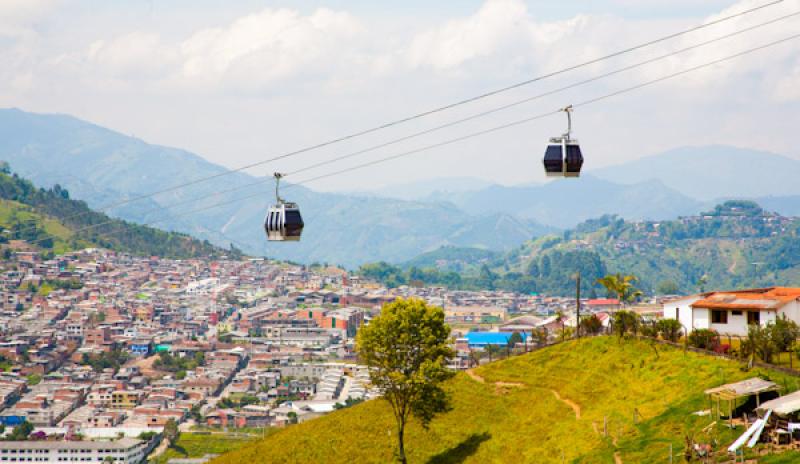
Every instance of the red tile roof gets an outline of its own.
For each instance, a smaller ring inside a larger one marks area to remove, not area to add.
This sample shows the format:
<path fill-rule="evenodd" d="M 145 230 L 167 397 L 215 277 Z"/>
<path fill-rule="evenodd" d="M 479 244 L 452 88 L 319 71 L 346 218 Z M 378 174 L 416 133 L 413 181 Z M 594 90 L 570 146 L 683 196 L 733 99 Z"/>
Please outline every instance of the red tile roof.
<path fill-rule="evenodd" d="M 703 299 L 697 301 L 691 305 L 694 308 L 716 309 L 749 310 L 757 311 L 762 310 L 776 310 L 793 301 L 800 300 L 800 288 L 778 287 L 764 288 L 733 291 L 717 292 L 712 293 Z"/>
<path fill-rule="evenodd" d="M 620 303 L 618 299 L 606 298 L 603 298 L 599 299 L 591 299 L 586 302 L 587 305 L 619 305 Z"/>

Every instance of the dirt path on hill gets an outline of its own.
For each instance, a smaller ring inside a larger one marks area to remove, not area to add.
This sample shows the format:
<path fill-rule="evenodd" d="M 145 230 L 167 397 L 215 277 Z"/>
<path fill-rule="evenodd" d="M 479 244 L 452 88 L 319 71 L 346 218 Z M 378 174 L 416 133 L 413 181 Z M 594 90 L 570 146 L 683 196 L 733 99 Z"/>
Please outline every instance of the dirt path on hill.
<path fill-rule="evenodd" d="M 506 394 L 510 388 L 523 388 L 526 386 L 524 384 L 512 382 L 505 382 L 499 381 L 492 384 L 495 386 L 495 394 L 499 395 Z M 480 383 L 486 383 L 484 378 L 475 373 L 473 369 L 469 369 L 465 371 L 468 376 L 474 380 Z"/>
<path fill-rule="evenodd" d="M 468 369 L 464 372 L 470 377 L 474 380 L 480 383 L 485 383 L 485 382 L 484 378 L 478 375 L 474 372 L 474 369 Z"/>
<path fill-rule="evenodd" d="M 580 406 L 576 403 L 566 398 L 562 398 L 558 392 L 553 389 L 552 392 L 556 398 L 558 400 L 566 404 L 572 408 L 574 412 L 577 420 L 581 418 L 581 410 Z"/>

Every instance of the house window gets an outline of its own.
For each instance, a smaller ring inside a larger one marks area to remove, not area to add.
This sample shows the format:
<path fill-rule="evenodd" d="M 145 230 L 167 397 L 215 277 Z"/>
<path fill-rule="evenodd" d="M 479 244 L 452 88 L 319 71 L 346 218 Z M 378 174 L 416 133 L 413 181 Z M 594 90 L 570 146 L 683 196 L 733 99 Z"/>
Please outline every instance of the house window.
<path fill-rule="evenodd" d="M 742 311 L 733 311 L 730 313 L 734 316 L 740 316 L 742 315 Z"/>
<path fill-rule="evenodd" d="M 758 311 L 749 311 L 747 317 L 748 315 L 747 320 L 748 325 L 760 325 L 760 312 Z"/>
<path fill-rule="evenodd" d="M 712 323 L 719 324 L 727 324 L 727 318 L 728 314 L 727 311 L 713 310 L 712 311 L 711 315 L 712 321 Z"/>

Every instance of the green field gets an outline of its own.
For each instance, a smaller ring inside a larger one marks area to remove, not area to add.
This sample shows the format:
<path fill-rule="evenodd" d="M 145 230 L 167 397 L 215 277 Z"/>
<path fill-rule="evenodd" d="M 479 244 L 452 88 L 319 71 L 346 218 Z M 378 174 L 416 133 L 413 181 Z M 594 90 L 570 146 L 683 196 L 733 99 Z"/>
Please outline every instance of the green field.
<path fill-rule="evenodd" d="M 181 433 L 175 445 L 167 449 L 167 450 L 152 462 L 155 464 L 166 464 L 170 458 L 196 458 L 201 457 L 207 454 L 221 454 L 241 447 L 256 437 L 262 436 L 237 433 L 226 434 L 221 432 L 215 432 L 213 433 Z"/>
<path fill-rule="evenodd" d="M 475 371 L 478 379 L 460 373 L 447 385 L 453 400 L 453 409 L 433 421 L 427 432 L 414 422 L 406 433 L 409 463 L 545 463 L 549 462 L 612 463 L 616 454 L 625 463 L 668 462 L 670 443 L 674 449 L 675 462 L 681 462 L 685 435 L 690 434 L 699 442 L 717 441 L 722 449 L 743 431 L 717 426 L 708 433 L 701 432 L 713 419 L 691 414 L 706 407 L 703 389 L 761 374 L 788 386 L 787 390 L 798 389 L 798 379 L 763 370 L 744 372 L 738 363 L 705 356 L 643 341 L 621 341 L 607 336 L 566 343 L 484 366 Z M 215 463 L 385 463 L 393 461 L 394 423 L 388 405 L 381 401 L 370 401 L 281 431 L 218 458 Z M 763 462 L 796 462 L 800 455 L 782 455 Z M 580 409 L 580 419 L 571 405 L 556 398 L 554 391 Z M 608 436 L 603 436 L 604 417 L 608 422 Z"/>

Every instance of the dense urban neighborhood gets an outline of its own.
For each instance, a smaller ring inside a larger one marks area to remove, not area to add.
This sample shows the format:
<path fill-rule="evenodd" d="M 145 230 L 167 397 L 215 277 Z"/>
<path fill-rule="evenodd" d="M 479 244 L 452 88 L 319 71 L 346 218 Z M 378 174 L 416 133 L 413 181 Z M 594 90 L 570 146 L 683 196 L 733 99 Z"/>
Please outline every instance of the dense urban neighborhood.
<path fill-rule="evenodd" d="M 631 305 L 618 298 L 570 298 L 499 291 L 459 291 L 438 287 L 402 286 L 390 289 L 337 267 L 305 266 L 259 259 L 177 260 L 135 256 L 95 248 L 49 256 L 17 242 L 3 255 L 0 356 L 2 360 L 0 428 L 6 440 L 0 443 L 0 460 L 57 462 L 78 457 L 95 462 L 143 462 L 149 453 L 159 454 L 179 430 L 265 430 L 290 426 L 377 396 L 366 367 L 359 365 L 354 346 L 356 333 L 379 313 L 384 304 L 413 297 L 443 308 L 455 354 L 448 367 L 461 371 L 513 352 L 526 351 L 574 336 L 579 322 L 586 335 L 608 331 L 616 313 L 635 313 L 643 321 L 675 318 L 686 332 L 711 328 L 722 334 L 746 336 L 748 324 L 768 324 L 783 316 L 799 321 L 800 289 L 771 288 L 726 292 L 706 292 L 687 297 L 653 297 Z"/>

